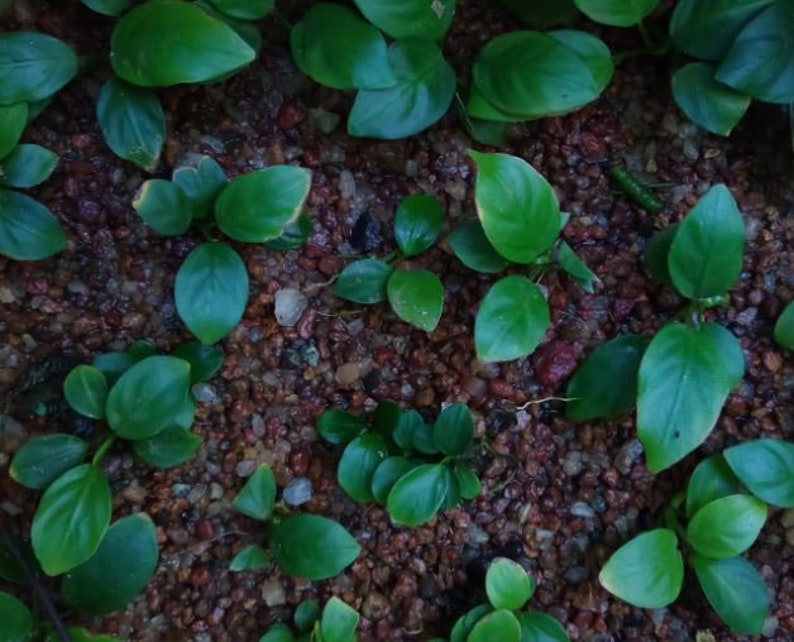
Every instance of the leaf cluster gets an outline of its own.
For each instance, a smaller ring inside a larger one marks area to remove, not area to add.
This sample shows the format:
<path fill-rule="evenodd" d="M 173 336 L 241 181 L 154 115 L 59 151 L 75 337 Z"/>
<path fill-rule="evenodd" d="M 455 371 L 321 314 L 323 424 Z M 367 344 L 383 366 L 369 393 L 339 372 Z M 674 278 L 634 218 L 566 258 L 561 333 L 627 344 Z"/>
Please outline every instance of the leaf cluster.
<path fill-rule="evenodd" d="M 280 623 L 274 625 L 260 638 L 259 642 L 357 642 L 356 632 L 359 620 L 359 614 L 351 607 L 338 598 L 332 596 L 323 608 L 321 613 L 317 601 L 312 599 L 305 600 L 297 606 L 294 616 L 294 628 L 298 632 L 297 637 L 288 625 Z"/>

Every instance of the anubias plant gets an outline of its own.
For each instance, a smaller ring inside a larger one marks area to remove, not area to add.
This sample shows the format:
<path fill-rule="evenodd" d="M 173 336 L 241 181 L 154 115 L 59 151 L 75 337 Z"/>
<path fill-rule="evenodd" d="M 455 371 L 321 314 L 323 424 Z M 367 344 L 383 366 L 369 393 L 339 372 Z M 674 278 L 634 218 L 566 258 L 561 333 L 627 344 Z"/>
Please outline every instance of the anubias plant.
<path fill-rule="evenodd" d="M 298 605 L 294 614 L 294 629 L 298 631 L 296 636 L 291 628 L 283 623 L 273 624 L 258 642 L 356 642 L 358 638 L 356 634 L 356 630 L 360 618 L 358 613 L 339 598 L 331 597 L 323 608 L 321 613 L 317 600 L 311 599 L 304 600 Z"/>
<path fill-rule="evenodd" d="M 628 335 L 615 338 L 599 346 L 584 362 L 569 382 L 566 396 L 572 399 L 566 408 L 569 418 L 580 421 L 615 415 L 629 410 L 636 401 L 638 434 L 645 450 L 648 469 L 658 472 L 674 464 L 700 445 L 715 425 L 727 396 L 743 377 L 744 359 L 738 340 L 722 326 L 704 320 L 705 310 L 726 300 L 726 293 L 741 272 L 745 234 L 743 219 L 729 190 L 723 185 L 716 185 L 707 192 L 681 221 L 658 232 L 647 245 L 643 263 L 649 273 L 662 282 L 669 283 L 691 303 L 679 315 L 685 322 L 672 321 L 651 337 Z"/>
<path fill-rule="evenodd" d="M 681 591 L 684 574 L 683 550 L 710 604 L 731 629 L 739 633 L 760 634 L 769 613 L 768 590 L 756 569 L 740 555 L 756 541 L 767 517 L 767 503 L 785 507 L 794 506 L 794 444 L 770 439 L 757 439 L 732 447 L 701 462 L 693 472 L 686 491 L 673 499 L 664 515 L 664 526 L 637 536 L 615 551 L 602 570 L 598 578 L 604 587 L 619 598 L 642 608 L 662 608 L 673 602 Z"/>
<path fill-rule="evenodd" d="M 78 59 L 71 47 L 56 38 L 40 33 L 22 31 L 0 34 L 0 253 L 16 260 L 37 260 L 47 258 L 66 248 L 66 239 L 57 219 L 47 207 L 34 199 L 11 189 L 33 187 L 48 179 L 57 164 L 57 154 L 36 144 L 19 144 L 28 122 L 45 108 L 52 96 L 75 76 L 78 70 Z"/>
<path fill-rule="evenodd" d="M 414 526 L 430 521 L 439 510 L 453 508 L 463 499 L 472 499 L 481 493 L 480 481 L 466 460 L 474 436 L 474 423 L 471 413 L 464 404 L 456 403 L 445 407 L 432 424 L 428 424 L 416 410 L 404 410 L 392 402 L 386 401 L 379 404 L 369 426 L 364 418 L 339 409 L 328 410 L 319 417 L 317 429 L 321 436 L 332 444 L 346 444 L 338 467 L 337 476 L 339 484 L 351 498 L 359 502 L 375 501 L 384 506 L 396 523 Z"/>
<path fill-rule="evenodd" d="M 276 485 L 272 470 L 263 463 L 248 480 L 233 502 L 233 507 L 250 518 L 267 523 L 268 549 L 256 544 L 248 545 L 235 555 L 230 565 L 230 570 L 237 571 L 257 570 L 275 562 L 280 569 L 289 574 L 311 580 L 327 579 L 338 574 L 354 561 L 360 553 L 360 547 L 356 540 L 342 525 L 326 517 L 310 514 L 289 514 L 283 502 L 276 503 Z"/>
<path fill-rule="evenodd" d="M 246 243 L 263 243 L 274 249 L 285 250 L 297 247 L 305 241 L 311 231 L 311 221 L 302 210 L 311 185 L 310 170 L 292 166 L 273 166 L 236 177 L 229 182 L 221 168 L 211 157 L 199 156 L 194 163 L 177 168 L 173 173 L 172 180 L 152 179 L 144 182 L 133 202 L 134 209 L 158 233 L 167 237 L 185 234 L 194 222 L 211 239 L 214 226 L 234 240 Z M 237 252 L 225 242 L 210 240 L 199 245 L 189 254 L 177 272 L 174 292 L 178 314 L 190 331 L 205 344 L 215 343 L 231 332 L 241 319 L 248 300 L 248 276 L 244 262 Z"/>

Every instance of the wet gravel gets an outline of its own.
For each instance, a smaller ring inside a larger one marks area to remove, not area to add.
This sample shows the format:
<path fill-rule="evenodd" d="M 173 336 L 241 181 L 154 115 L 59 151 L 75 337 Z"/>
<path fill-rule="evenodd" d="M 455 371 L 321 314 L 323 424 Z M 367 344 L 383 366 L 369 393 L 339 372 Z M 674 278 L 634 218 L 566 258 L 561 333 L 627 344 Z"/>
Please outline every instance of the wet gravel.
<path fill-rule="evenodd" d="M 701 457 L 745 439 L 766 436 L 794 439 L 794 356 L 771 341 L 773 321 L 794 293 L 792 158 L 784 113 L 768 106 L 754 106 L 729 141 L 704 133 L 691 126 L 671 103 L 666 60 L 635 59 L 625 62 L 600 100 L 572 115 L 516 126 L 504 151 L 524 157 L 550 180 L 571 220 L 563 235 L 603 282 L 594 294 L 586 294 L 563 275 L 544 275 L 554 324 L 533 356 L 506 364 L 478 364 L 471 339 L 474 311 L 493 278 L 471 273 L 441 246 L 416 261 L 442 276 L 448 298 L 439 328 L 429 335 L 400 322 L 386 306 L 358 306 L 333 298 L 326 284 L 356 253 L 393 251 L 392 216 L 402 197 L 419 191 L 435 194 L 445 206 L 447 230 L 472 213 L 473 167 L 465 152 L 473 145 L 452 113 L 424 135 L 393 142 L 351 139 L 343 132 L 350 96 L 323 89 L 296 74 L 275 21 L 260 61 L 221 87 L 177 87 L 160 93 L 169 117 L 169 140 L 157 175 L 169 176 L 174 163 L 187 153 L 211 154 L 231 176 L 276 163 L 297 163 L 314 170 L 308 206 L 315 227 L 306 247 L 282 254 L 254 245 L 236 245 L 248 266 L 252 292 L 243 320 L 223 344 L 227 356 L 220 374 L 199 388 L 196 430 L 205 440 L 196 458 L 177 470 L 155 471 L 114 450 L 105 461 L 114 489 L 115 516 L 145 510 L 156 522 L 162 560 L 150 586 L 128 609 L 86 624 L 130 640 L 255 641 L 273 620 L 288 618 L 301 599 L 337 595 L 361 611 L 361 640 L 406 640 L 448 634 L 450 623 L 475 602 L 485 563 L 496 553 L 519 559 L 540 583 L 532 604 L 562 621 L 573 640 L 743 640 L 723 626 L 692 582 L 670 608 L 647 612 L 613 599 L 596 582 L 600 567 L 621 542 L 651 526 Z M 62 158 L 53 177 L 33 193 L 58 215 L 69 237 L 69 249 L 51 260 L 32 263 L 0 260 L 0 388 L 12 418 L 0 434 L 0 517 L 17 532 L 27 529 L 38 496 L 11 483 L 5 471 L 11 455 L 28 436 L 75 425 L 57 412 L 35 417 L 19 392 L 28 373 L 62 354 L 82 360 L 145 338 L 165 352 L 189 338 L 175 313 L 172 296 L 175 270 L 201 237 L 159 238 L 138 219 L 129 202 L 146 175 L 108 152 L 95 122 L 92 104 L 108 70 L 100 65 L 72 83 L 28 129 L 24 139 L 54 148 Z M 682 306 L 677 294 L 648 280 L 641 268 L 641 253 L 653 231 L 679 219 L 714 182 L 727 183 L 746 218 L 748 234 L 744 269 L 726 308 L 708 313 L 740 338 L 748 368 L 706 444 L 672 470 L 653 477 L 645 467 L 631 416 L 576 425 L 565 420 L 562 402 L 527 403 L 564 394 L 565 380 L 589 352 L 605 339 L 624 332 L 653 333 Z M 320 413 L 332 405 L 364 413 L 386 398 L 434 414 L 443 402 L 465 401 L 476 415 L 483 494 L 415 530 L 394 526 L 380 507 L 355 505 L 336 485 L 335 470 L 340 452 L 319 439 L 313 427 Z M 340 577 L 313 584 L 276 571 L 230 574 L 227 564 L 238 550 L 263 537 L 261 526 L 230 510 L 231 500 L 260 463 L 270 464 L 289 505 L 336 518 L 355 534 L 364 549 L 360 558 Z M 773 510 L 749 556 L 768 585 L 773 608 L 761 639 L 782 642 L 794 638 L 794 511 Z M 99 52 L 111 22 L 77 5 L 51 6 L 34 16 L 21 10 L 4 19 L 11 28 L 38 28 L 70 41 L 83 55 Z M 485 38 L 515 26 L 505 15 L 480 3 L 464 2 L 444 48 L 449 61 L 463 71 Z M 614 162 L 652 178 L 666 207 L 654 216 L 623 199 L 606 178 Z M 616 49 L 632 36 L 611 29 L 602 35 Z"/>

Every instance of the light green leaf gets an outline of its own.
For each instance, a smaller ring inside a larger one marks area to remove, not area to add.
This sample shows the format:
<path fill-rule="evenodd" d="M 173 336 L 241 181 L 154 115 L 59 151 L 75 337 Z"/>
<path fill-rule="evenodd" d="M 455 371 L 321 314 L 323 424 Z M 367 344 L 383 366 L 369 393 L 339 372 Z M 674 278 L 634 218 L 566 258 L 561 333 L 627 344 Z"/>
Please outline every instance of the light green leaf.
<path fill-rule="evenodd" d="M 275 501 L 276 493 L 276 483 L 271 468 L 266 464 L 261 464 L 247 481 L 243 488 L 233 501 L 232 506 L 240 512 L 254 519 L 261 521 L 266 521 L 270 518 Z"/>
<path fill-rule="evenodd" d="M 134 441 L 132 445 L 134 453 L 148 464 L 160 468 L 170 468 L 182 465 L 195 455 L 202 442 L 202 437 L 179 426 L 174 426 L 165 429 L 153 436 L 145 439 Z"/>
<path fill-rule="evenodd" d="M 71 47 L 54 37 L 41 33 L 26 31 L 14 31 L 0 34 L 0 105 L 10 105 L 22 102 L 33 102 L 47 98 L 63 87 L 78 73 L 78 59 Z"/>
<path fill-rule="evenodd" d="M 179 186 L 172 182 L 164 179 L 149 179 L 142 184 L 131 205 L 145 222 L 159 234 L 166 236 L 179 236 L 185 234 L 191 225 L 193 216 L 191 204 L 186 195 Z"/>
<path fill-rule="evenodd" d="M 774 338 L 777 343 L 790 350 L 794 351 L 794 301 L 790 301 L 786 306 L 783 312 L 777 319 L 774 329 Z"/>
<path fill-rule="evenodd" d="M 497 610 L 485 615 L 474 624 L 467 638 L 467 642 L 493 642 L 497 640 L 500 642 L 521 642 L 521 629 L 520 624 L 515 614 L 508 610 Z"/>
<path fill-rule="evenodd" d="M 467 642 L 469 633 L 476 623 L 485 615 L 493 611 L 493 608 L 488 604 L 480 604 L 470 610 L 456 621 L 450 633 L 450 642 Z"/>
<path fill-rule="evenodd" d="M 596 22 L 609 26 L 628 27 L 638 24 L 644 18 L 653 11 L 655 7 L 659 4 L 659 0 L 574 0 L 574 3 L 580 11 Z"/>
<path fill-rule="evenodd" d="M 496 609 L 505 609 L 511 611 L 521 609 L 530 598 L 536 587 L 536 582 L 521 565 L 507 558 L 496 558 L 490 564 L 487 571 L 485 581 L 486 593 L 491 604 Z"/>
<path fill-rule="evenodd" d="M 301 212 L 296 218 L 286 224 L 278 238 L 264 242 L 267 247 L 279 251 L 286 251 L 299 248 L 307 241 L 313 230 L 314 225 L 311 218 L 305 212 Z"/>
<path fill-rule="evenodd" d="M 392 488 L 387 499 L 387 509 L 393 521 L 410 526 L 416 526 L 432 519 L 442 505 L 447 492 L 446 468 L 438 464 L 423 464 L 410 471 L 399 479 Z"/>
<path fill-rule="evenodd" d="M 377 303 L 386 299 L 386 285 L 393 270 L 391 266 L 379 259 L 373 258 L 358 260 L 346 266 L 339 275 L 333 287 L 333 292 L 338 297 L 358 303 L 367 304 Z"/>
<path fill-rule="evenodd" d="M 199 156 L 175 169 L 171 180 L 176 186 L 180 187 L 191 204 L 191 210 L 193 218 L 204 219 L 213 213 L 215 200 L 228 181 L 223 170 L 214 159 L 208 156 Z"/>
<path fill-rule="evenodd" d="M 298 605 L 295 610 L 293 618 L 296 629 L 301 633 L 306 633 L 310 632 L 313 626 L 320 616 L 320 610 L 318 600 L 309 598 L 302 600 Z"/>
<path fill-rule="evenodd" d="M 35 144 L 20 144 L 9 155 L 0 162 L 0 185 L 22 189 L 33 187 L 45 181 L 51 175 L 58 163 L 58 156 L 50 150 Z"/>
<path fill-rule="evenodd" d="M 389 493 L 397 481 L 408 472 L 418 465 L 416 461 L 400 456 L 393 456 L 385 459 L 380 463 L 373 473 L 371 481 L 371 490 L 374 500 L 384 506 L 387 502 Z"/>
<path fill-rule="evenodd" d="M 326 604 L 323 609 L 320 625 L 320 631 L 323 642 L 356 642 L 355 632 L 359 621 L 359 614 L 352 608 L 336 597 L 332 596 Z"/>
<path fill-rule="evenodd" d="M 21 102 L 16 104 L 6 105 L 0 105 L 0 160 L 6 157 L 18 144 L 28 122 L 28 107 L 27 103 Z"/>
<path fill-rule="evenodd" d="M 32 640 L 35 628 L 32 614 L 25 604 L 9 593 L 0 591 L 0 619 L 3 623 L 3 631 L 2 635 L 3 642 L 28 642 Z"/>
<path fill-rule="evenodd" d="M 482 490 L 481 482 L 472 469 L 465 463 L 459 461 L 456 462 L 453 470 L 458 482 L 461 497 L 464 499 L 473 499 L 479 496 Z"/>
<path fill-rule="evenodd" d="M 593 273 L 587 265 L 566 242 L 561 241 L 558 248 L 557 257 L 557 262 L 560 268 L 576 281 L 585 292 L 592 294 L 595 290 L 595 284 L 600 283 L 600 279 Z"/>
<path fill-rule="evenodd" d="M 531 610 L 517 615 L 521 627 L 522 635 L 521 642 L 571 642 L 564 627 L 556 619 L 542 612 Z"/>
<path fill-rule="evenodd" d="M 427 195 L 412 195 L 405 198 L 400 204 L 395 215 L 394 226 L 395 240 L 402 253 L 406 256 L 418 255 L 431 247 L 435 241 L 441 228 L 443 220 L 443 214 L 440 203 L 435 197 Z"/>
<path fill-rule="evenodd" d="M 340 409 L 333 408 L 323 412 L 318 421 L 317 430 L 324 439 L 333 444 L 340 444 L 347 443 L 359 435 L 366 428 L 366 423 L 364 419 L 356 415 Z"/>
<path fill-rule="evenodd" d="M 435 421 L 433 428 L 433 440 L 439 451 L 449 456 L 456 456 L 463 455 L 471 444 L 474 434 L 474 422 L 472 414 L 466 405 L 462 403 L 455 403 L 444 408 Z"/>
<path fill-rule="evenodd" d="M 378 434 L 371 432 L 366 432 L 354 439 L 347 445 L 339 462 L 337 476 L 339 484 L 354 501 L 365 502 L 374 500 L 371 488 L 374 473 L 379 466 L 388 456 L 388 448 L 384 439 Z"/>
<path fill-rule="evenodd" d="M 41 203 L 23 194 L 0 188 L 0 253 L 14 260 L 39 260 L 51 257 L 67 247 L 66 238 L 56 217 Z"/>
<path fill-rule="evenodd" d="M 729 136 L 733 128 L 741 119 L 750 105 L 751 98 L 713 79 L 715 71 L 713 66 L 703 63 L 690 63 L 676 70 L 672 77 L 672 91 L 676 104 L 694 123 L 706 130 L 724 136 Z"/>
<path fill-rule="evenodd" d="M 752 496 L 744 494 L 734 494 L 714 500 L 698 510 L 690 520 L 687 529 L 687 539 L 691 546 L 700 554 L 714 559 L 723 559 L 741 554 L 756 540 L 766 520 L 767 514 L 767 507 L 765 503 Z"/>
<path fill-rule="evenodd" d="M 88 443 L 82 439 L 62 432 L 31 439 L 25 442 L 13 457 L 9 469 L 9 476 L 18 483 L 28 488 L 36 490 L 42 490 L 46 488 L 56 479 L 64 473 L 82 462 L 88 450 Z"/>
<path fill-rule="evenodd" d="M 94 366 L 86 365 L 78 365 L 69 372 L 63 383 L 64 394 L 68 403 L 76 412 L 95 419 L 105 419 L 105 404 L 108 392 L 108 384 L 103 373 Z"/>
<path fill-rule="evenodd" d="M 741 481 L 755 496 L 770 504 L 787 508 L 794 507 L 794 443 L 786 441 L 764 438 L 745 442 L 727 449 L 723 453 L 726 462 Z"/>
<path fill-rule="evenodd" d="M 365 17 L 377 27 L 395 39 L 414 37 L 432 40 L 440 40 L 443 36 L 451 23 L 456 7 L 456 0 L 440 0 L 436 2 L 429 2 L 425 0 L 354 0 L 356 5 Z"/>
<path fill-rule="evenodd" d="M 259 639 L 259 642 L 295 642 L 295 638 L 291 630 L 287 625 L 280 623 L 276 623 L 270 627 L 266 633 Z"/>
<path fill-rule="evenodd" d="M 697 511 L 706 505 L 718 499 L 737 493 L 741 490 L 739 480 L 731 471 L 722 455 L 715 454 L 700 462 L 690 477 L 686 494 L 686 515 L 691 519 Z"/>
<path fill-rule="evenodd" d="M 387 282 L 387 295 L 390 305 L 399 318 L 427 332 L 432 332 L 437 326 L 443 310 L 444 298 L 444 285 L 435 274 L 425 269 L 396 269 L 391 274 Z"/>
<path fill-rule="evenodd" d="M 267 566 L 272 562 L 272 554 L 264 549 L 260 546 L 253 544 L 247 546 L 237 553 L 230 563 L 229 570 L 234 572 L 243 571 L 251 571 L 258 570 Z"/>
<path fill-rule="evenodd" d="M 447 238 L 450 247 L 461 262 L 469 268 L 479 272 L 490 273 L 500 272 L 508 266 L 509 262 L 495 250 L 486 236 L 479 220 L 472 220 L 465 223 L 452 232 Z"/>

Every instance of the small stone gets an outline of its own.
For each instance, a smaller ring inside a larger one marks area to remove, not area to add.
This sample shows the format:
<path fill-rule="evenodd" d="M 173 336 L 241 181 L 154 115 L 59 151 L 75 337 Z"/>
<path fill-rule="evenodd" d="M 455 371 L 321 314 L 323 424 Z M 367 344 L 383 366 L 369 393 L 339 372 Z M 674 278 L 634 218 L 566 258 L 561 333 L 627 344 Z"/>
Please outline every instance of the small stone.
<path fill-rule="evenodd" d="M 368 592 L 361 608 L 362 615 L 366 618 L 372 620 L 379 620 L 387 616 L 390 611 L 390 604 L 386 597 L 382 594 L 377 592 Z"/>
<path fill-rule="evenodd" d="M 571 505 L 570 511 L 572 515 L 579 517 L 586 518 L 591 518 L 595 516 L 595 512 L 591 506 L 584 502 L 576 502 Z"/>
<path fill-rule="evenodd" d="M 290 288 L 285 288 L 276 292 L 274 299 L 275 316 L 279 325 L 286 327 L 292 327 L 297 324 L 308 304 L 308 299 L 303 293 L 296 289 Z"/>
<path fill-rule="evenodd" d="M 261 596 L 268 607 L 280 606 L 286 603 L 286 596 L 284 588 L 278 581 L 271 580 L 263 583 L 261 590 Z"/>
<path fill-rule="evenodd" d="M 577 475 L 581 472 L 583 467 L 582 462 L 582 451 L 570 451 L 566 456 L 563 462 L 563 472 L 568 476 L 573 476 Z"/>
<path fill-rule="evenodd" d="M 338 182 L 340 195 L 343 198 L 349 200 L 355 196 L 356 192 L 356 182 L 352 173 L 348 170 L 342 170 L 340 173 Z"/>
<path fill-rule="evenodd" d="M 370 252 L 375 250 L 380 246 L 382 239 L 379 222 L 364 211 L 359 217 L 353 227 L 349 241 L 352 247 L 361 252 Z"/>
<path fill-rule="evenodd" d="M 305 477 L 296 477 L 284 488 L 282 496 L 284 501 L 289 505 L 294 506 L 299 506 L 309 501 L 312 496 L 312 485 L 310 480 Z"/>
<path fill-rule="evenodd" d="M 489 534 L 486 532 L 476 524 L 472 523 L 468 529 L 468 543 L 473 546 L 478 546 L 485 543 L 489 540 Z"/>
<path fill-rule="evenodd" d="M 238 463 L 235 468 L 235 472 L 238 476 L 243 477 L 248 477 L 253 473 L 257 466 L 256 461 L 252 460 L 243 460 Z"/>
<path fill-rule="evenodd" d="M 763 355 L 763 362 L 766 369 L 773 373 L 779 371 L 783 364 L 783 360 L 779 352 L 772 351 L 766 351 Z"/>
<path fill-rule="evenodd" d="M 191 390 L 197 402 L 213 404 L 218 402 L 219 398 L 214 388 L 211 384 L 204 382 L 193 384 Z"/>
<path fill-rule="evenodd" d="M 341 119 L 339 115 L 321 108 L 309 109 L 309 119 L 312 125 L 324 134 L 330 134 L 338 125 Z"/>
<path fill-rule="evenodd" d="M 581 566 L 574 566 L 567 571 L 564 575 L 566 581 L 572 584 L 578 584 L 584 581 L 589 577 L 589 573 L 587 569 Z"/>
<path fill-rule="evenodd" d="M 532 360 L 536 378 L 541 385 L 548 387 L 554 387 L 573 373 L 577 366 L 577 362 L 572 346 L 566 342 L 560 341 L 552 341 L 537 350 Z"/>
<path fill-rule="evenodd" d="M 360 374 L 359 363 L 349 362 L 342 365 L 336 370 L 335 377 L 338 384 L 345 385 L 351 385 L 358 381 Z"/>
<path fill-rule="evenodd" d="M 616 455 L 613 461 L 613 466 L 623 475 L 628 475 L 634 464 L 644 451 L 641 443 L 638 439 L 633 439 L 622 446 Z"/>

